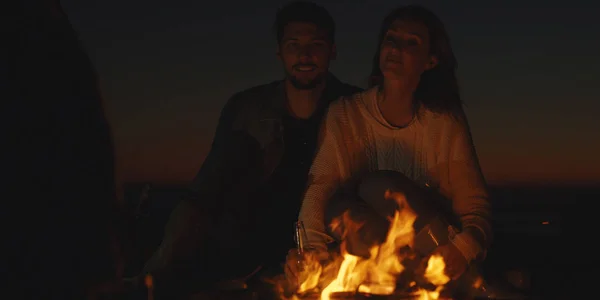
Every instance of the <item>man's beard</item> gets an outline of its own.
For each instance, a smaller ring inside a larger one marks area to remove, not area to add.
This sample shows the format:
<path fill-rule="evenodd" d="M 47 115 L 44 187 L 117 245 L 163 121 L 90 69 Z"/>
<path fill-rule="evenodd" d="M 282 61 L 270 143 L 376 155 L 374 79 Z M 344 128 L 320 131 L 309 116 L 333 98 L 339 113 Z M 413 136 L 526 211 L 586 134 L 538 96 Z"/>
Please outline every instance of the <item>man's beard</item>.
<path fill-rule="evenodd" d="M 324 81 L 325 75 L 326 74 L 319 74 L 314 78 L 310 80 L 307 82 L 303 82 L 293 75 L 287 72 L 287 77 L 290 82 L 296 89 L 303 90 L 310 90 L 314 89 Z"/>

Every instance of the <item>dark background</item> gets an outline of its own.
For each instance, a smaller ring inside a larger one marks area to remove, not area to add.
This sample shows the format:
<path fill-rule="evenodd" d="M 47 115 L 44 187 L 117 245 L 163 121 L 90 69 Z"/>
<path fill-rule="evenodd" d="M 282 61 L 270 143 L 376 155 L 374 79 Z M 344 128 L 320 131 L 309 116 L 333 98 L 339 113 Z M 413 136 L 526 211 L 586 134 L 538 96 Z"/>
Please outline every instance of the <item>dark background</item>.
<path fill-rule="evenodd" d="M 319 1 L 330 11 L 337 23 L 338 60 L 333 63 L 332 70 L 342 80 L 365 87 L 376 42 L 376 35 L 383 17 L 395 6 L 412 3 L 422 4 L 435 11 L 446 25 L 459 65 L 459 79 L 474 139 L 487 180 L 493 184 L 534 183 L 600 183 L 600 139 L 596 138 L 600 108 L 600 87 L 596 84 L 600 74 L 600 43 L 597 37 L 600 28 L 594 2 L 585 0 L 561 1 L 528 0 L 484 1 L 456 1 L 434 0 L 413 1 L 369 0 Z M 187 182 L 193 177 L 208 151 L 219 112 L 229 96 L 238 91 L 283 77 L 281 67 L 275 55 L 276 43 L 271 28 L 277 8 L 288 1 L 263 0 L 249 1 L 203 1 L 181 0 L 164 1 L 68 0 L 62 4 L 89 53 L 98 71 L 108 116 L 113 129 L 117 151 L 117 173 L 119 184 L 134 181 L 149 181 L 157 183 Z"/>

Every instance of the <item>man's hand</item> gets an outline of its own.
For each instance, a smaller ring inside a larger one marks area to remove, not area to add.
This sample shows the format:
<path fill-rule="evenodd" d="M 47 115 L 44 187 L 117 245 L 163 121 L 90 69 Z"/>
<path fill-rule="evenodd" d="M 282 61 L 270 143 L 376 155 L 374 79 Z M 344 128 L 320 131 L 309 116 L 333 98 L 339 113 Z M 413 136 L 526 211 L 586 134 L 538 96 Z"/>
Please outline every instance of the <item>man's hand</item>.
<path fill-rule="evenodd" d="M 469 263 L 467 260 L 457 247 L 452 243 L 447 243 L 447 244 L 437 247 L 433 254 L 441 255 L 445 264 L 445 274 L 455 281 L 457 279 L 467 270 Z"/>

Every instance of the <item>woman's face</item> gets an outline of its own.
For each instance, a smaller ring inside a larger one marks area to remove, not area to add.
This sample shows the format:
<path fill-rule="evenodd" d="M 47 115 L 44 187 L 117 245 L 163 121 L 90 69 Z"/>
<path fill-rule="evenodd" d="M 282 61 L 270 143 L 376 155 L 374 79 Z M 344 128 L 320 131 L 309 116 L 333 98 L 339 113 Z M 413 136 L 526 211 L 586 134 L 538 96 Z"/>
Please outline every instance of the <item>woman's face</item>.
<path fill-rule="evenodd" d="M 423 72 L 432 68 L 436 65 L 437 60 L 434 56 L 430 55 L 430 45 L 428 28 L 422 24 L 417 22 L 400 20 L 395 20 L 390 26 L 384 36 L 380 49 L 380 59 L 379 64 L 383 75 L 386 80 L 399 80 L 406 81 L 412 85 L 418 85 L 420 77 Z"/>

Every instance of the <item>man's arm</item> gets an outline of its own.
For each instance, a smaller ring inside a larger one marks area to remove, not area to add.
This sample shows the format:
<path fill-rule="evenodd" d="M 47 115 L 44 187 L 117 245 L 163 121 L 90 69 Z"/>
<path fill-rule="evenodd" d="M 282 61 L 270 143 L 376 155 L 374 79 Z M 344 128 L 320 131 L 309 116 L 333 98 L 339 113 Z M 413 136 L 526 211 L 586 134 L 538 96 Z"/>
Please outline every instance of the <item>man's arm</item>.
<path fill-rule="evenodd" d="M 231 142 L 235 133 L 234 126 L 238 118 L 239 101 L 242 100 L 238 94 L 230 98 L 222 110 L 210 151 L 184 197 L 172 212 L 166 225 L 162 242 L 145 266 L 142 274 L 151 272 L 156 276 L 165 276 L 172 271 L 170 267 L 180 260 L 184 261 L 194 254 L 196 250 L 206 236 L 206 232 L 212 228 L 214 223 L 214 218 L 221 211 L 218 199 L 224 188 L 228 177 L 235 162 L 231 160 L 231 154 L 237 149 L 232 149 Z"/>
<path fill-rule="evenodd" d="M 238 116 L 238 109 L 241 98 L 238 93 L 228 100 L 221 112 L 209 153 L 202 164 L 190 187 L 188 198 L 194 201 L 201 201 L 205 202 L 206 199 L 215 199 L 223 187 L 225 174 L 233 162 L 227 161 L 227 157 L 231 157 L 231 152 L 235 150 L 230 148 L 233 134 L 234 134 L 234 124 Z"/>

